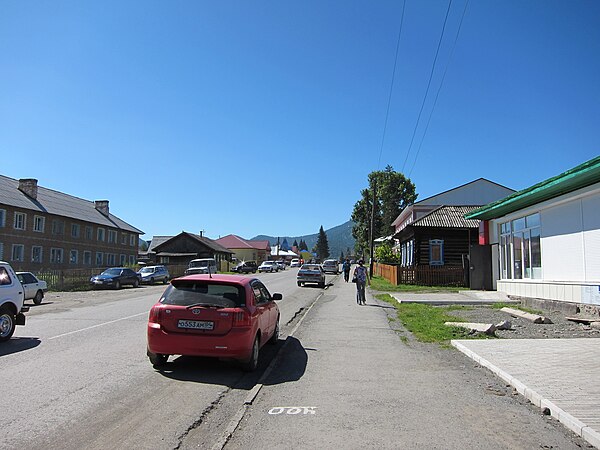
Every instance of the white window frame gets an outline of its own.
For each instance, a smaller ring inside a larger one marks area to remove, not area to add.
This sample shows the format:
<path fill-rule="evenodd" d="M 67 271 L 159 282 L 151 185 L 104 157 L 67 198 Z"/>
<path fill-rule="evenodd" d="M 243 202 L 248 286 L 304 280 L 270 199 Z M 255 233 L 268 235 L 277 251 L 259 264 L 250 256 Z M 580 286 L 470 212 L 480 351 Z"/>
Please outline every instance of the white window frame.
<path fill-rule="evenodd" d="M 45 225 L 45 217 L 43 216 L 35 215 L 34 218 L 33 231 L 35 232 L 44 233 Z"/>
<path fill-rule="evenodd" d="M 4 209 L 0 209 L 0 227 L 5 227 L 6 223 L 6 210 Z"/>
<path fill-rule="evenodd" d="M 122 233 L 121 241 L 121 245 L 127 245 L 128 235 L 127 233 Z"/>
<path fill-rule="evenodd" d="M 107 258 L 107 265 L 110 266 L 115 266 L 116 264 L 116 255 L 111 253 L 108 253 L 106 254 Z"/>
<path fill-rule="evenodd" d="M 438 239 L 429 239 L 429 266 L 444 266 L 444 240 Z M 439 246 L 439 259 L 433 260 L 433 250 L 434 246 Z"/>
<path fill-rule="evenodd" d="M 43 247 L 41 246 L 32 246 L 31 255 L 31 262 L 38 263 L 42 263 L 43 261 Z M 36 260 L 35 255 L 35 250 L 38 249 L 39 249 L 39 260 Z"/>
<path fill-rule="evenodd" d="M 13 244 L 12 247 L 11 257 L 11 261 L 20 262 L 24 262 L 24 252 L 25 248 L 24 244 Z M 20 250 L 18 255 L 14 254 L 19 250 Z"/>
<path fill-rule="evenodd" d="M 95 258 L 95 262 L 96 266 L 100 267 L 104 265 L 104 253 L 102 252 L 96 252 Z"/>
<path fill-rule="evenodd" d="M 134 255 L 129 255 L 129 263 L 130 265 L 134 265 L 135 263 L 135 259 Z"/>
<path fill-rule="evenodd" d="M 127 259 L 126 255 L 122 254 L 120 256 L 120 264 L 121 266 L 125 266 L 127 263 Z"/>
<path fill-rule="evenodd" d="M 75 249 L 71 249 L 70 251 L 69 258 L 69 264 L 78 264 L 79 258 L 79 251 Z"/>
<path fill-rule="evenodd" d="M 83 254 L 83 264 L 86 265 L 91 265 L 92 263 L 92 252 L 90 251 L 84 251 Z"/>
<path fill-rule="evenodd" d="M 85 239 L 88 240 L 92 240 L 93 238 L 93 227 L 91 226 L 86 226 L 85 229 Z"/>
<path fill-rule="evenodd" d="M 4 245 L 1 241 L 0 243 L 0 260 L 3 260 L 4 259 L 3 254 L 4 249 Z"/>
<path fill-rule="evenodd" d="M 117 231 L 108 229 L 108 238 L 107 242 L 112 244 L 117 243 Z"/>
<path fill-rule="evenodd" d="M 80 238 L 81 232 L 81 228 L 80 224 L 76 223 L 72 223 L 71 226 L 71 237 L 76 238 L 76 239 Z"/>
<path fill-rule="evenodd" d="M 135 239 L 136 235 L 135 234 L 131 234 L 130 237 L 130 246 L 135 247 Z"/>
<path fill-rule="evenodd" d="M 19 212 L 15 212 L 14 216 L 13 227 L 14 229 L 19 230 L 25 230 L 26 228 L 26 220 L 27 216 L 26 213 Z"/>
<path fill-rule="evenodd" d="M 101 227 L 98 227 L 97 230 L 97 240 L 101 242 L 104 242 L 105 240 L 105 229 Z"/>
<path fill-rule="evenodd" d="M 64 250 L 61 248 L 51 248 L 50 255 L 50 262 L 53 264 L 62 264 L 64 260 Z"/>

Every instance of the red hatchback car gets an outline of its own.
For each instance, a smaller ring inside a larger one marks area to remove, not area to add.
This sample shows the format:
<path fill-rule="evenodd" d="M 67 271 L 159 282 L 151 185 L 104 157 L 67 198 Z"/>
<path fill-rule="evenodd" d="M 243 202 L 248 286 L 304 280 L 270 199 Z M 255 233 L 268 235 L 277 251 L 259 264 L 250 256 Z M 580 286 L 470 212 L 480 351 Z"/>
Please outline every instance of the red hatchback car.
<path fill-rule="evenodd" d="M 203 356 L 238 360 L 244 370 L 251 371 L 257 368 L 260 348 L 268 342 L 276 345 L 279 335 L 279 309 L 275 300 L 282 300 L 282 295 L 277 293 L 271 295 L 262 282 L 255 278 L 236 275 L 217 275 L 190 275 L 172 280 L 158 302 L 151 308 L 147 330 L 148 345 L 147 354 L 153 366 L 159 366 L 167 362 L 169 355 Z"/>

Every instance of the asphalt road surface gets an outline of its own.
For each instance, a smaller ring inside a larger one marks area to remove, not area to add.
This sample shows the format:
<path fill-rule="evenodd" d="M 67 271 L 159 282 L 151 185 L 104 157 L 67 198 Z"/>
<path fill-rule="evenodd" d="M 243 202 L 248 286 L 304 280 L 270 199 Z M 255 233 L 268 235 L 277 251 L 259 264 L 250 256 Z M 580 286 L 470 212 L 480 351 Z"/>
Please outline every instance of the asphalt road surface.
<path fill-rule="evenodd" d="M 318 448 L 547 448 L 574 449 L 583 443 L 554 420 L 541 415 L 493 377 L 454 350 L 413 342 L 403 331 L 385 304 L 356 306 L 353 285 L 344 283 L 342 277 L 328 276 L 328 288 L 296 287 L 296 268 L 282 272 L 257 275 L 272 292 L 281 292 L 282 336 L 278 346 L 265 346 L 257 372 L 247 375 L 233 364 L 201 358 L 172 357 L 164 369 L 154 370 L 145 356 L 145 331 L 148 312 L 165 286 L 126 288 L 120 291 L 48 294 L 43 304 L 31 309 L 26 327 L 19 327 L 13 339 L 0 346 L 0 380 L 3 387 L 0 415 L 0 448 L 57 449 Z"/>

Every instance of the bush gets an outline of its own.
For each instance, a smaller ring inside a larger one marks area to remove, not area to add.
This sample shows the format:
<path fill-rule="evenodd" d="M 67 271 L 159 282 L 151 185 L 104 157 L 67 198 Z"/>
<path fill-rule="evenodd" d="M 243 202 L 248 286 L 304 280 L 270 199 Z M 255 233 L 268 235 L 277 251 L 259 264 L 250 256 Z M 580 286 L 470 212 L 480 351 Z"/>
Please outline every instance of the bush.
<path fill-rule="evenodd" d="M 375 250 L 375 256 L 378 262 L 386 264 L 396 264 L 400 262 L 399 255 L 394 254 L 391 245 L 388 241 L 378 246 Z"/>

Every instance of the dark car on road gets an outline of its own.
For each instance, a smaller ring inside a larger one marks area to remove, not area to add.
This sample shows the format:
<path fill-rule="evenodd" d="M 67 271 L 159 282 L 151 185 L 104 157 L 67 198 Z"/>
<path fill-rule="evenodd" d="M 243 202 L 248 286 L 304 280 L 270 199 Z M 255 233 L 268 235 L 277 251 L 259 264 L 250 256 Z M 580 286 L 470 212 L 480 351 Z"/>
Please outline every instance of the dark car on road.
<path fill-rule="evenodd" d="M 241 273 L 256 273 L 256 272 L 258 268 L 256 261 L 243 261 L 245 262 L 241 262 L 230 270 L 234 271 L 232 272 Z"/>
<path fill-rule="evenodd" d="M 141 282 L 141 276 L 130 268 L 115 267 L 117 268 L 109 268 L 100 274 L 91 277 L 90 282 L 94 288 L 106 288 L 119 289 L 124 285 L 131 285 L 134 287 L 138 287 Z"/>

